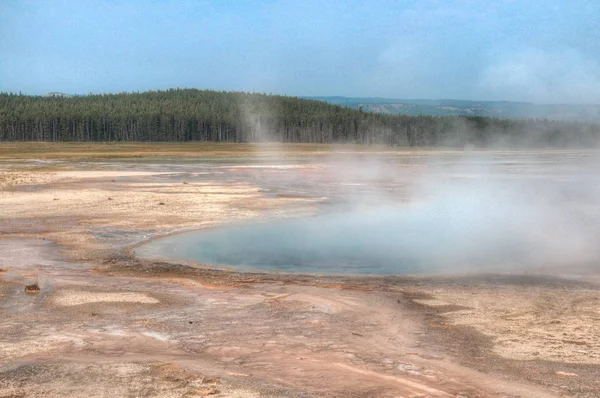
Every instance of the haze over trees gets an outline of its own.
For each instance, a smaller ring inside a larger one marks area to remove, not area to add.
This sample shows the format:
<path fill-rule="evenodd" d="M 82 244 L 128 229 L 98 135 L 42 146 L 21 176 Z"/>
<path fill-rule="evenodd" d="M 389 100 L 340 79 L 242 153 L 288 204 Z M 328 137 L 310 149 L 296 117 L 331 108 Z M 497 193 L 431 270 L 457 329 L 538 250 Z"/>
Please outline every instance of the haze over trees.
<path fill-rule="evenodd" d="M 165 91 L 77 96 L 30 96 L 4 93 L 0 94 L 0 140 L 25 141 L 149 141 L 182 142 L 188 141 L 253 142 L 268 141 L 310 143 L 350 143 L 432 147 L 439 146 L 518 147 L 585 147 L 596 146 L 600 140 L 600 126 L 596 124 L 545 120 L 513 120 L 482 117 L 450 116 L 412 116 L 371 113 L 314 100 L 274 95 L 189 89 L 173 89 Z"/>
<path fill-rule="evenodd" d="M 398 99 L 384 98 L 334 97 L 304 97 L 304 98 L 322 101 L 355 109 L 361 108 L 365 111 L 390 114 L 416 116 L 421 115 L 444 116 L 478 116 L 498 118 L 521 119 L 530 118 L 600 123 L 600 104 L 539 104 L 523 102 L 503 101 L 480 101 L 445 99 Z"/>

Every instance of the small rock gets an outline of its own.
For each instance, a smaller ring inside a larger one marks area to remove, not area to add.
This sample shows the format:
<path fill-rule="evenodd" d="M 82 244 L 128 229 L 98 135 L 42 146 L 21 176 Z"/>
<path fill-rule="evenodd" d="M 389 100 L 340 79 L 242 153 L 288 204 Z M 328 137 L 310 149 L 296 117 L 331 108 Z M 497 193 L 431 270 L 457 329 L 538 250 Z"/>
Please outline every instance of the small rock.
<path fill-rule="evenodd" d="M 397 366 L 397 369 L 403 372 L 414 375 L 421 375 L 420 368 L 421 370 L 421 368 L 411 364 L 402 363 Z"/>
<path fill-rule="evenodd" d="M 40 287 L 38 283 L 36 282 L 32 284 L 30 284 L 25 286 L 25 292 L 29 294 L 36 294 L 40 292 Z"/>

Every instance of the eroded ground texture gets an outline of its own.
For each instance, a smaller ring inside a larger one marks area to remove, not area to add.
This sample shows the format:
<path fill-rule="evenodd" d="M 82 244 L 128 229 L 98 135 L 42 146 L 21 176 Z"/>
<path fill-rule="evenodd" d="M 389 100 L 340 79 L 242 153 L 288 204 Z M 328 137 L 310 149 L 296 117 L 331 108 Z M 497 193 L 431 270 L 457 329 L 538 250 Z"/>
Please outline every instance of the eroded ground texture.
<path fill-rule="evenodd" d="M 248 220 L 308 216 L 334 208 L 342 211 L 352 196 L 368 202 L 378 200 L 417 201 L 414 180 L 435 166 L 450 174 L 446 166 L 464 155 L 460 153 L 353 153 L 330 155 L 320 153 L 230 157 L 226 161 L 191 156 L 129 159 L 57 159 L 41 161 L 7 156 L 0 163 L 0 397 L 505 397 L 600 396 L 600 291 L 595 273 L 587 269 L 543 269 L 526 273 L 371 277 L 264 274 L 138 259 L 134 255 L 135 245 L 161 235 Z M 485 154 L 509 175 L 536 172 L 548 162 L 571 164 L 590 155 L 573 153 L 527 154 L 542 162 L 513 162 L 514 154 Z M 28 295 L 23 287 L 38 281 L 41 291 Z M 356 166 L 356 158 L 365 158 L 370 170 Z M 379 195 L 368 195 L 375 185 Z"/>

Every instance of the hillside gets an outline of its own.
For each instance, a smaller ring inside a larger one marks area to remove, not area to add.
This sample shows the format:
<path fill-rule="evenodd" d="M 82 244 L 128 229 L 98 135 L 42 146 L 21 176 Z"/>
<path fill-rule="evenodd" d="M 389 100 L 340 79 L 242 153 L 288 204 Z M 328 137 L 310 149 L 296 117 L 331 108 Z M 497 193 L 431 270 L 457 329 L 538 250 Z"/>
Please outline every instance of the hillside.
<path fill-rule="evenodd" d="M 528 146 L 543 147 L 582 147 L 597 146 L 600 135 L 600 127 L 594 124 L 541 120 L 514 120 L 469 116 L 410 116 L 358 111 L 350 108 L 311 99 L 239 92 L 219 92 L 207 90 L 178 89 L 174 90 L 67 97 L 63 96 L 35 96 L 0 94 L 0 140 L 19 141 L 157 141 L 182 142 L 189 141 L 244 142 L 272 141 L 283 142 L 384 144 L 392 146 L 445 146 L 462 147 L 466 145 L 516 147 Z"/>
<path fill-rule="evenodd" d="M 416 116 L 420 115 L 441 116 L 477 116 L 503 118 L 566 120 L 573 121 L 600 122 L 600 105 L 588 104 L 538 104 L 521 102 L 499 101 L 473 101 L 446 99 L 436 100 L 402 99 L 341 97 L 333 96 L 331 97 L 305 97 L 307 98 L 322 101 L 355 109 L 362 107 L 364 111 L 398 115 L 407 115 Z"/>

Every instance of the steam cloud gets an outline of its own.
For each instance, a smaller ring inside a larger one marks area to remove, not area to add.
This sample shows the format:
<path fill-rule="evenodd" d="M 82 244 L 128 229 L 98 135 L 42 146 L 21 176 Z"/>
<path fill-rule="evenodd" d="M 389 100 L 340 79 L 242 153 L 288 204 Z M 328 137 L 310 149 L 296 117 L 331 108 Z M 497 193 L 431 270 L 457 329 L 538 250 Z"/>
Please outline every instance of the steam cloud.
<path fill-rule="evenodd" d="M 595 266 L 600 258 L 598 232 L 600 222 L 598 178 L 594 173 L 596 160 L 588 155 L 555 152 L 537 155 L 487 153 L 482 156 L 465 152 L 465 156 L 408 156 L 404 166 L 397 159 L 375 160 L 370 156 L 362 160 L 356 154 L 337 154 L 323 165 L 325 179 L 303 181 L 303 174 L 286 174 L 287 182 L 307 194 L 327 193 L 340 203 L 314 217 L 235 226 L 168 238 L 141 254 L 197 260 L 208 264 L 229 265 L 240 268 L 311 273 L 373 273 L 378 274 L 483 272 L 544 270 L 550 267 Z"/>

